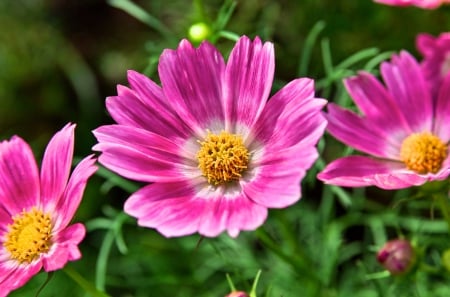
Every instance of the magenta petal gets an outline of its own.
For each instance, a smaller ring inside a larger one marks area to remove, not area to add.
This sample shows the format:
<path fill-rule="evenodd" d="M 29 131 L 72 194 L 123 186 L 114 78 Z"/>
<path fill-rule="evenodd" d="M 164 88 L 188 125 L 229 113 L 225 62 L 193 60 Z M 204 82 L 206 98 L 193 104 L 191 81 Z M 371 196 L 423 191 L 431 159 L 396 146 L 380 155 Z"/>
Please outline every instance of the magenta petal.
<path fill-rule="evenodd" d="M 48 210 L 53 211 L 58 214 L 54 228 L 58 231 L 66 226 L 73 217 L 80 203 L 88 180 L 95 172 L 98 167 L 94 165 L 96 160 L 92 155 L 83 159 L 76 167 L 71 175 L 64 193 L 63 194 L 60 199 L 55 199 L 51 204 L 47 205 Z"/>
<path fill-rule="evenodd" d="M 192 129 L 200 128 L 205 129 L 212 123 L 218 122 L 223 122 L 223 110 L 221 101 L 222 97 L 222 81 L 225 68 L 225 64 L 221 55 L 214 46 L 207 42 L 203 42 L 197 50 L 186 40 L 181 41 L 177 50 L 165 50 L 161 56 L 158 68 L 164 93 L 178 114 Z M 199 134 L 205 131 L 199 130 Z"/>
<path fill-rule="evenodd" d="M 216 236 L 226 230 L 234 237 L 238 235 L 240 230 L 253 230 L 263 223 L 267 215 L 267 209 L 254 203 L 243 195 L 239 195 L 235 197 L 226 197 L 219 193 L 211 193 L 210 197 L 202 197 L 195 187 L 185 182 L 177 183 L 158 183 L 146 186 L 132 195 L 125 203 L 125 212 L 132 216 L 137 217 L 139 225 L 156 229 L 166 237 L 187 235 L 198 232 L 202 235 L 210 237 Z"/>
<path fill-rule="evenodd" d="M 211 200 L 199 198 L 204 204 L 204 210 L 199 227 L 199 234 L 209 237 L 215 237 L 226 230 L 231 237 L 237 237 L 240 231 L 247 230 L 247 231 L 254 230 L 263 224 L 267 217 L 268 212 L 266 207 L 256 204 L 243 194 L 231 198 L 223 197 L 211 199 Z"/>
<path fill-rule="evenodd" d="M 64 267 L 68 260 L 68 252 L 66 249 L 62 248 L 58 248 L 54 247 L 56 248 L 48 254 L 46 258 L 45 256 L 42 261 L 43 263 L 44 270 L 48 272 L 58 270 Z"/>
<path fill-rule="evenodd" d="M 401 129 L 410 133 L 412 132 L 401 110 L 402 106 L 398 106 L 396 102 L 392 96 L 376 78 L 371 73 L 361 72 L 357 76 L 345 79 L 344 84 L 353 100 L 364 115 L 368 120 L 375 123 L 379 127 L 386 127 Z"/>
<path fill-rule="evenodd" d="M 450 98 L 449 100 L 450 92 L 450 75 L 447 75 L 443 81 L 437 98 L 435 110 L 434 132 L 444 143 L 448 143 L 450 140 Z"/>
<path fill-rule="evenodd" d="M 399 189 L 424 184 L 428 179 L 426 176 L 420 175 L 406 169 L 403 163 L 377 159 L 363 156 L 350 156 L 335 160 L 326 166 L 324 170 L 318 174 L 318 178 L 326 183 L 340 186 L 351 187 L 376 186 L 385 189 Z"/>
<path fill-rule="evenodd" d="M 322 135 L 325 129 L 326 121 L 320 111 L 326 103 L 326 100 L 314 98 L 314 88 L 313 81 L 309 79 L 297 79 L 288 84 L 274 95 L 269 101 L 255 125 L 252 132 L 254 138 L 256 138 L 257 142 L 261 142 L 273 149 L 277 148 L 282 149 L 295 145 L 299 142 L 309 139 L 312 146 L 314 146 Z"/>
<path fill-rule="evenodd" d="M 171 101 L 166 98 L 161 88 L 154 82 L 144 75 L 134 71 L 128 70 L 128 77 L 132 90 L 122 87 L 118 89 L 118 97 L 108 98 L 106 103 L 108 110 L 115 119 L 118 124 L 125 124 L 134 127 L 139 127 L 152 132 L 172 137 L 185 137 L 191 134 L 191 130 L 185 125 L 183 120 L 179 118 L 174 108 L 176 105 L 171 104 Z M 119 117 L 121 121 L 115 118 Z"/>
<path fill-rule="evenodd" d="M 134 127 L 140 128 L 157 133 L 162 133 L 174 137 L 187 134 L 186 129 L 181 120 L 177 119 L 177 115 L 172 115 L 168 112 L 164 112 L 160 109 L 150 107 L 148 103 L 143 103 L 151 100 L 148 98 L 138 98 L 135 92 L 127 88 L 118 86 L 119 96 L 108 97 L 106 100 L 106 106 L 112 118 L 119 124 Z"/>
<path fill-rule="evenodd" d="M 78 244 L 82 241 L 85 236 L 86 231 L 84 225 L 78 223 L 70 226 L 55 235 L 55 239 L 56 241 L 49 252 L 43 256 L 43 264 L 44 270 L 48 272 L 58 270 L 64 267 L 68 261 L 78 260 L 82 256 L 78 248 Z"/>
<path fill-rule="evenodd" d="M 381 65 L 381 72 L 384 80 L 390 93 L 395 99 L 402 110 L 404 116 L 409 125 L 414 132 L 431 131 L 432 127 L 433 113 L 433 105 L 430 92 L 420 67 L 416 60 L 408 52 L 402 51 L 399 56 L 393 55 L 391 63 L 385 62 Z"/>
<path fill-rule="evenodd" d="M 416 40 L 416 46 L 418 50 L 422 55 L 427 56 L 433 53 L 433 51 L 435 43 L 435 37 L 427 33 L 421 33 L 417 35 Z"/>
<path fill-rule="evenodd" d="M 236 132 L 236 124 L 251 127 L 256 120 L 263 109 L 267 99 L 268 99 L 272 85 L 274 72 L 274 53 L 273 44 L 269 43 L 262 44 L 261 40 L 257 37 L 253 42 L 245 36 L 240 38 L 231 53 L 226 68 L 224 90 L 224 99 L 227 127 L 231 131 Z"/>
<path fill-rule="evenodd" d="M 41 167 L 41 200 L 44 205 L 51 201 L 59 200 L 63 193 L 69 176 L 72 162 L 74 146 L 74 133 L 75 125 L 69 124 L 54 135 L 47 146 L 43 159 Z"/>
<path fill-rule="evenodd" d="M 10 215 L 14 215 L 20 212 L 24 209 L 29 209 L 34 206 L 39 205 L 40 191 L 38 169 L 31 149 L 27 143 L 23 141 L 20 137 L 15 136 L 9 141 L 4 141 L 0 143 L 0 198 L 2 202 L 2 206 Z"/>
<path fill-rule="evenodd" d="M 450 148 L 449 146 L 447 153 L 448 154 L 447 158 L 443 162 L 441 170 L 439 171 L 435 174 L 431 176 L 430 180 L 443 180 L 449 177 L 450 173 Z"/>
<path fill-rule="evenodd" d="M 283 208 L 293 204 L 299 200 L 301 196 L 301 190 L 300 183 L 306 172 L 318 158 L 318 153 L 314 147 L 306 148 L 298 145 L 298 148 L 276 152 L 264 157 L 264 161 L 258 167 L 257 174 L 253 180 L 244 186 L 244 191 L 251 200 L 260 205 L 271 208 Z"/>
<path fill-rule="evenodd" d="M 175 183 L 157 183 L 146 186 L 136 192 L 125 202 L 124 211 L 128 214 L 138 219 L 138 225 L 148 227 L 155 228 L 166 237 L 189 235 L 198 231 L 199 214 L 203 212 L 203 204 L 201 200 L 193 198 L 196 193 L 192 185 L 186 182 L 177 182 Z"/>
<path fill-rule="evenodd" d="M 26 284 L 29 280 L 41 270 L 42 264 L 39 260 L 26 265 L 18 266 L 12 266 L 11 263 L 6 262 L 0 263 L 0 296 L 7 296 L 10 292 L 19 288 Z"/>
<path fill-rule="evenodd" d="M 7 226 L 13 222 L 11 216 L 7 210 L 3 208 L 3 205 L 0 205 L 0 238 L 4 232 L 7 232 L 8 228 Z"/>
<path fill-rule="evenodd" d="M 344 109 L 332 103 L 328 104 L 328 112 L 327 116 L 328 124 L 327 131 L 344 143 L 358 150 L 375 156 L 384 157 L 392 159 L 398 159 L 401 144 L 398 139 L 403 139 L 406 135 L 404 130 L 395 130 L 390 131 L 391 127 L 385 126 L 377 126 L 366 119 L 360 117 L 354 113 Z"/>
<path fill-rule="evenodd" d="M 121 175 L 134 180 L 151 182 L 160 181 L 173 181 L 187 179 L 184 173 L 193 170 L 191 165 L 186 165 L 189 161 L 182 158 L 183 154 L 186 154 L 177 144 L 162 136 L 139 129 L 124 126 L 112 125 L 100 127 L 93 132 L 99 142 L 93 149 L 103 152 L 99 158 L 99 162 L 111 170 Z"/>

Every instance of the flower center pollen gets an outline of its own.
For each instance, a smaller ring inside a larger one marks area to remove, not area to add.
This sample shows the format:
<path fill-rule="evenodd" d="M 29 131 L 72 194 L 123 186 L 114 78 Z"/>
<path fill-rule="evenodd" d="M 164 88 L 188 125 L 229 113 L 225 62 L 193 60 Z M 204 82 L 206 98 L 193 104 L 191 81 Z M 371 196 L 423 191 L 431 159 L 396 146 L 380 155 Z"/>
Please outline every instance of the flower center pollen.
<path fill-rule="evenodd" d="M 415 171 L 420 174 L 435 173 L 440 170 L 443 162 L 447 156 L 447 145 L 436 136 L 427 132 L 417 133 L 412 134 L 405 139 L 402 144 L 400 154 L 400 158 L 406 165 L 408 169 Z"/>
<path fill-rule="evenodd" d="M 38 258 L 41 253 L 45 253 L 51 248 L 51 234 L 52 228 L 50 215 L 34 208 L 29 211 L 25 211 L 13 217 L 13 223 L 8 226 L 8 232 L 3 246 L 8 250 L 12 258 L 22 263 L 29 263 Z"/>
<path fill-rule="evenodd" d="M 208 131 L 208 134 L 204 141 L 199 141 L 201 147 L 197 154 L 197 158 L 199 163 L 198 167 L 202 170 L 203 175 L 207 178 L 208 182 L 213 185 L 217 185 L 241 179 L 242 174 L 247 168 L 249 161 L 249 153 L 246 147 L 244 146 L 242 137 L 239 135 L 232 134 L 222 131 L 219 135 L 213 134 Z"/>

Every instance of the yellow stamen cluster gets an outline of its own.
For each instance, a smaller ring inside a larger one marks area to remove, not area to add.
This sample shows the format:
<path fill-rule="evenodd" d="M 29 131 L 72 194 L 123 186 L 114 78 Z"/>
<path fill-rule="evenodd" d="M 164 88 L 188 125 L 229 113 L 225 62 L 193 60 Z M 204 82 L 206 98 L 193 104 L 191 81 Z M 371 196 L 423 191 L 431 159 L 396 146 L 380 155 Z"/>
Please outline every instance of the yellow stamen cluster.
<path fill-rule="evenodd" d="M 241 179 L 242 174 L 247 168 L 249 161 L 249 153 L 246 147 L 244 146 L 242 137 L 239 135 L 232 134 L 222 131 L 219 135 L 213 134 L 209 132 L 204 141 L 199 141 L 201 147 L 197 154 L 197 158 L 199 163 L 198 167 L 202 170 L 203 175 L 207 178 L 208 182 L 213 185 L 217 185 Z"/>
<path fill-rule="evenodd" d="M 12 258 L 22 263 L 29 263 L 38 258 L 40 254 L 48 252 L 51 246 L 51 237 L 52 227 L 50 215 L 48 213 L 44 213 L 40 210 L 34 208 L 29 211 L 25 211 L 13 217 L 13 223 L 8 226 L 8 231 L 6 235 L 6 239 L 3 246 L 8 250 Z"/>
<path fill-rule="evenodd" d="M 400 158 L 406 165 L 408 169 L 415 171 L 420 174 L 435 173 L 440 170 L 443 162 L 446 158 L 448 153 L 448 148 L 446 144 L 436 136 L 427 132 L 417 133 L 412 134 L 405 139 L 402 144 L 400 154 Z"/>

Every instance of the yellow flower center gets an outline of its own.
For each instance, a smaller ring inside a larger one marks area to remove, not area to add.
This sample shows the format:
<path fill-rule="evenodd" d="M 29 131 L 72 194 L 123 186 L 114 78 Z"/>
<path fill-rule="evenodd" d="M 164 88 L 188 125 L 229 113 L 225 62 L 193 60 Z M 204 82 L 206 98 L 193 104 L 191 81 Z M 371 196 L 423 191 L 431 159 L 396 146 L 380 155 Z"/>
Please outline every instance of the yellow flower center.
<path fill-rule="evenodd" d="M 443 162 L 447 156 L 447 145 L 440 140 L 437 136 L 427 132 L 415 133 L 407 137 L 403 142 L 401 147 L 400 156 L 401 160 L 405 163 L 408 169 L 415 171 L 420 174 L 435 173 L 440 170 Z"/>
<path fill-rule="evenodd" d="M 6 235 L 6 241 L 4 242 L 4 246 L 9 252 L 12 258 L 22 263 L 24 262 L 29 263 L 38 258 L 41 253 L 45 253 L 50 249 L 51 243 L 51 234 L 52 228 L 50 216 L 47 212 L 44 214 L 41 210 L 34 208 L 29 211 L 25 211 L 13 217 L 13 223 L 8 226 L 8 232 Z"/>
<path fill-rule="evenodd" d="M 213 134 L 208 131 L 208 134 L 204 141 L 199 141 L 201 147 L 197 154 L 197 158 L 199 163 L 198 167 L 202 170 L 203 175 L 207 178 L 208 182 L 213 185 L 217 185 L 237 180 L 242 176 L 242 174 L 247 168 L 249 161 L 249 153 L 246 147 L 244 146 L 242 137 L 239 135 L 232 134 L 222 131 L 219 135 Z"/>

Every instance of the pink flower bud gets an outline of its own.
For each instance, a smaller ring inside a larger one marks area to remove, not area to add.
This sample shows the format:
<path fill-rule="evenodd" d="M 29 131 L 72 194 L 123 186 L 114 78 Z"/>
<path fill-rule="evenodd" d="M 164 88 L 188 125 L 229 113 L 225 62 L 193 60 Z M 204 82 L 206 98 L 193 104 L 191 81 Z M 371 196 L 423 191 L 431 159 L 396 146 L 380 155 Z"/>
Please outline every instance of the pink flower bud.
<path fill-rule="evenodd" d="M 224 297 L 248 297 L 250 296 L 246 293 L 242 291 L 234 291 Z"/>
<path fill-rule="evenodd" d="M 378 262 L 384 266 L 391 274 L 396 275 L 402 274 L 410 270 L 413 265 L 415 261 L 415 253 L 413 248 L 410 242 L 406 240 L 402 239 L 395 239 L 387 242 L 379 251 L 377 257 Z"/>

